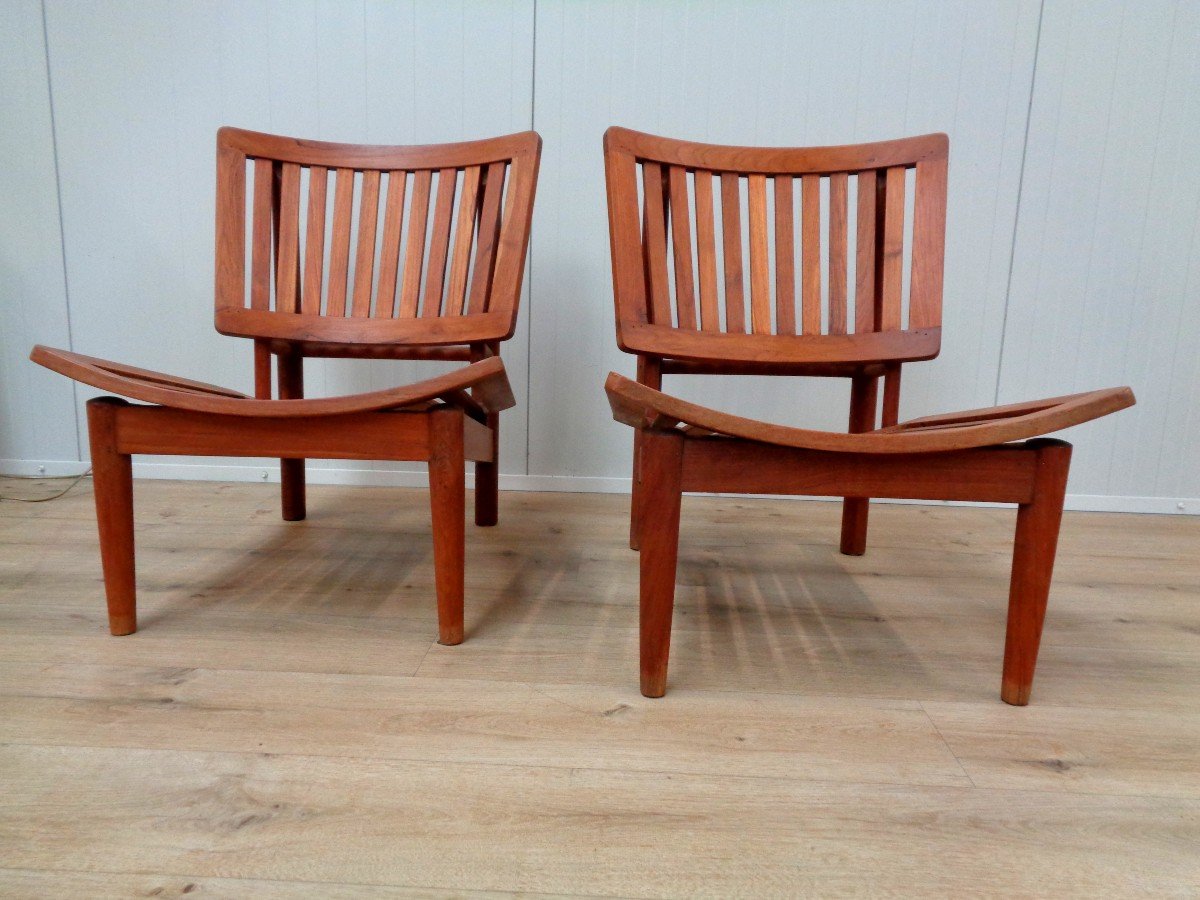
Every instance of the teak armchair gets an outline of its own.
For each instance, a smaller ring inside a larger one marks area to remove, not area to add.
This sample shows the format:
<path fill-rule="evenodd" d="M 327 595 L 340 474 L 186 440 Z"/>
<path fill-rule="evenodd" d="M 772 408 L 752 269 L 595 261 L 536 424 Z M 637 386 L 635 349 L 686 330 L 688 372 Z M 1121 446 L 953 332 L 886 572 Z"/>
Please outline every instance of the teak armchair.
<path fill-rule="evenodd" d="M 1001 696 L 1015 706 L 1028 703 L 1051 578 L 1071 450 L 1064 441 L 1033 438 L 1131 406 L 1133 393 L 1121 388 L 898 422 L 901 364 L 935 357 L 940 349 L 948 142 L 944 133 L 855 146 L 783 149 L 715 146 L 662 138 L 613 127 L 604 138 L 618 345 L 637 356 L 637 382 L 611 373 L 606 388 L 615 419 L 636 428 L 631 545 L 640 549 L 641 690 L 649 698 L 665 694 L 682 491 L 843 496 L 841 551 L 864 553 L 870 497 L 987 501 L 1018 504 Z M 849 434 L 774 425 L 703 407 L 660 392 L 663 374 L 704 373 L 836 376 L 851 378 Z M 912 168 L 915 193 L 911 229 L 905 226 L 905 192 Z M 878 382 L 883 377 L 882 422 L 877 426 Z M 904 281 L 906 247 L 911 274 L 906 297 Z"/>
<path fill-rule="evenodd" d="M 132 453 L 280 457 L 283 519 L 305 518 L 305 458 L 420 460 L 429 462 L 439 640 L 448 645 L 463 639 L 465 460 L 476 461 L 475 518 L 478 526 L 496 523 L 499 411 L 515 405 L 498 347 L 514 333 L 542 141 L 535 132 L 457 144 L 399 147 L 321 143 L 223 127 L 217 136 L 216 327 L 223 334 L 253 338 L 255 396 L 46 347 L 34 347 L 32 360 L 88 385 L 142 402 L 100 396 L 86 405 L 110 631 L 119 636 L 136 631 L 131 457 Z M 304 357 L 466 361 L 464 368 L 407 386 L 341 397 L 304 399 Z M 272 355 L 277 360 L 277 397 L 272 399 Z"/>

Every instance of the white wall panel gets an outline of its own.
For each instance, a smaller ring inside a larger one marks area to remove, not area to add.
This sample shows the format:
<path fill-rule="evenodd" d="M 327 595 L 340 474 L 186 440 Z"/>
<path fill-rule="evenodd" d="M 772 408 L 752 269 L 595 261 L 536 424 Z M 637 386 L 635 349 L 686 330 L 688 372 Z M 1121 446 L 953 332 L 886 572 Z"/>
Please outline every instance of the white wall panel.
<path fill-rule="evenodd" d="M 1001 402 L 1120 384 L 1131 384 L 1140 401 L 1135 408 L 1064 433 L 1076 445 L 1069 491 L 1075 494 L 1127 498 L 1126 508 L 1171 509 L 1177 500 L 1200 497 L 1200 319 L 1200 165 L 1200 5 L 1186 0 L 1112 0 L 1106 3 L 1053 1 L 1045 9 L 1034 92 L 999 391 Z M 1156 503 L 1135 498 L 1164 498 Z"/>
<path fill-rule="evenodd" d="M 633 361 L 615 349 L 600 135 L 611 124 L 701 141 L 769 145 L 847 143 L 938 131 L 951 134 L 950 199 L 944 351 L 937 362 L 908 367 L 902 406 L 905 414 L 991 404 L 995 391 L 1021 156 L 1037 32 L 1038 6 L 1034 2 L 679 3 L 541 1 L 538 7 L 535 123 L 546 141 L 533 238 L 532 319 L 531 473 L 628 478 L 630 430 L 611 422 L 601 385 L 609 369 L 632 373 Z M 845 429 L 848 383 L 813 379 L 718 379 L 672 376 L 667 388 L 717 406 L 776 421 Z"/>
<path fill-rule="evenodd" d="M 37 0 L 16 0 L 5 5 L 0 33 L 0 161 L 0 293 L 0 457 L 7 472 L 36 475 L 38 465 L 45 465 L 49 474 L 65 474 L 63 468 L 52 463 L 79 460 L 72 383 L 29 362 L 27 356 L 35 342 L 66 348 L 70 341 L 59 225 L 51 112 L 41 5 Z"/>
<path fill-rule="evenodd" d="M 222 124 L 345 142 L 426 143 L 490 136 L 529 128 L 532 69 L 533 0 L 430 3 L 412 2 L 110 2 L 92 4 L 47 0 L 48 33 L 56 102 L 64 227 L 77 350 L 246 389 L 251 385 L 251 342 L 217 335 L 212 326 L 214 163 L 215 131 Z M 432 364 L 309 360 L 305 368 L 310 395 L 335 394 L 388 386 L 435 373 Z M 519 409 L 505 417 L 502 469 L 524 472 L 526 413 Z M 527 348 L 524 323 L 503 351 L 518 396 L 524 398 Z M 338 461 L 311 465 L 371 469 L 388 465 Z"/>
<path fill-rule="evenodd" d="M 757 0 L 737 3 L 654 0 L 452 0 L 178 0 L 12 0 L 0 31 L 0 186 L 7 205 L 0 226 L 0 467 L 33 472 L 40 461 L 77 460 L 85 390 L 26 362 L 29 345 L 39 341 L 248 389 L 250 342 L 217 335 L 212 326 L 214 132 L 222 123 L 333 140 L 390 143 L 453 140 L 537 128 L 546 139 L 521 325 L 504 353 L 521 406 L 505 418 L 501 468 L 541 487 L 624 487 L 632 435 L 610 420 L 601 385 L 609 369 L 632 373 L 634 360 L 616 351 L 600 138 L 609 123 L 698 140 L 754 144 L 813 144 L 871 140 L 944 129 L 952 136 L 943 355 L 905 370 L 903 415 L 1130 383 L 1140 396 L 1137 408 L 1067 434 L 1077 445 L 1071 487 L 1077 506 L 1164 510 L 1200 500 L 1200 303 L 1200 166 L 1200 5 L 1182 0 L 976 0 Z M 686 396 L 776 421 L 843 429 L 849 388 L 844 382 L 809 379 L 709 379 L 673 376 L 667 387 Z M 306 369 L 311 394 L 355 392 L 432 374 L 435 365 L 311 360 Z M 353 471 L 363 481 L 386 481 L 400 465 L 334 462 L 310 465 Z M 158 470 L 242 478 L 263 469 L 260 462 L 230 460 L 233 468 Z"/>

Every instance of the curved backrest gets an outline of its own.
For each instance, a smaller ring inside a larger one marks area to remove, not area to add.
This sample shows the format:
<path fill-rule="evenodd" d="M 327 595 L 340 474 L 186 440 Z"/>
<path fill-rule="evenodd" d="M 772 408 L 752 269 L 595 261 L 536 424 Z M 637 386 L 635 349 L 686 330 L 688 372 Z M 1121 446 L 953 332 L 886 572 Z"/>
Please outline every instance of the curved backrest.
<path fill-rule="evenodd" d="M 943 133 L 877 143 L 819 148 L 749 148 L 684 142 L 613 127 L 605 133 L 604 143 L 619 345 L 628 352 L 695 361 L 770 364 L 892 362 L 936 357 L 940 344 L 948 140 Z"/>
<path fill-rule="evenodd" d="M 458 144 L 399 147 L 334 144 L 270 135 L 225 127 L 218 132 L 216 284 L 216 327 L 221 333 L 278 340 L 436 345 L 492 342 L 509 338 L 514 332 L 542 141 L 535 131 Z"/>

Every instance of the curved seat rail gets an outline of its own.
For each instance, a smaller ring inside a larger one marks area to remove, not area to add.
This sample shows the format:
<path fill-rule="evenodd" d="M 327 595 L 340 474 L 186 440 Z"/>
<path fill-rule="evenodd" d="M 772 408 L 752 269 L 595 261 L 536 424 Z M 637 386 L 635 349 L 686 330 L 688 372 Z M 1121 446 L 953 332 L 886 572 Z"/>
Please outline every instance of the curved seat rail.
<path fill-rule="evenodd" d="M 462 408 L 474 418 L 485 418 L 487 413 L 511 408 L 515 403 L 501 357 L 489 357 L 451 372 L 401 387 L 335 397 L 306 399 L 257 399 L 227 388 L 133 367 L 77 353 L 38 345 L 32 351 L 30 360 L 82 383 L 132 399 L 182 410 L 238 416 L 293 417 L 336 415 L 409 408 L 439 400 Z"/>
<path fill-rule="evenodd" d="M 683 429 L 693 435 L 702 432 L 789 447 L 836 452 L 893 454 L 942 452 L 989 446 L 1041 436 L 1133 406 L 1135 398 L 1129 387 L 1112 388 L 1023 403 L 925 417 L 871 431 L 847 434 L 779 425 L 722 412 L 666 394 L 615 373 L 610 373 L 605 386 L 615 420 L 635 427 L 662 430 Z"/>

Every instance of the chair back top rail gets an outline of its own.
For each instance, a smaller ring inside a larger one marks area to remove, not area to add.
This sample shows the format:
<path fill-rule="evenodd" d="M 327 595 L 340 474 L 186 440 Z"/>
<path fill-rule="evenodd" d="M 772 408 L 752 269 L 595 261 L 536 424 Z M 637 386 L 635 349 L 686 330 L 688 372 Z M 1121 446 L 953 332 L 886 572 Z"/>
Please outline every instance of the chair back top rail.
<path fill-rule="evenodd" d="M 859 145 L 798 148 L 733 147 L 681 141 L 614 127 L 605 132 L 604 144 L 618 338 L 622 350 L 665 358 L 764 364 L 896 362 L 936 357 L 940 344 L 948 140 L 944 133 Z"/>
<path fill-rule="evenodd" d="M 535 131 L 464 143 L 415 146 L 369 146 L 310 141 L 225 127 L 217 133 L 216 327 L 221 333 L 281 341 L 428 346 L 489 343 L 507 339 L 514 333 L 542 142 Z"/>

